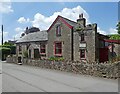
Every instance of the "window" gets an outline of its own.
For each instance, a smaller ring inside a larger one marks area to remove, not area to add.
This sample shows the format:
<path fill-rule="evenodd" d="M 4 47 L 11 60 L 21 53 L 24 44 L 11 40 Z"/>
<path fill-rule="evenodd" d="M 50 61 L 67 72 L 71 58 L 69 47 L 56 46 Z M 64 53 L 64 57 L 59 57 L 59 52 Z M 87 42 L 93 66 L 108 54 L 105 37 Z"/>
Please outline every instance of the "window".
<path fill-rule="evenodd" d="M 20 44 L 19 46 L 19 52 L 21 55 L 22 52 L 22 48 Z"/>
<path fill-rule="evenodd" d="M 81 41 L 85 41 L 84 36 L 84 34 L 81 34 Z"/>
<path fill-rule="evenodd" d="M 84 60 L 85 56 L 85 49 L 81 49 L 80 52 L 80 58 L 83 58 Z"/>
<path fill-rule="evenodd" d="M 30 45 L 28 43 L 26 46 L 27 51 Z"/>
<path fill-rule="evenodd" d="M 19 51 L 22 51 L 21 44 L 19 47 Z"/>
<path fill-rule="evenodd" d="M 61 26 L 59 24 L 56 28 L 56 36 L 61 36 Z"/>
<path fill-rule="evenodd" d="M 55 48 L 55 53 L 53 54 L 61 56 L 62 54 L 62 42 L 55 42 L 55 46 L 54 44 Z"/>
<path fill-rule="evenodd" d="M 46 52 L 46 51 L 45 47 L 46 49 L 45 44 L 41 44 L 40 47 L 40 52 L 41 54 L 45 54 Z"/>

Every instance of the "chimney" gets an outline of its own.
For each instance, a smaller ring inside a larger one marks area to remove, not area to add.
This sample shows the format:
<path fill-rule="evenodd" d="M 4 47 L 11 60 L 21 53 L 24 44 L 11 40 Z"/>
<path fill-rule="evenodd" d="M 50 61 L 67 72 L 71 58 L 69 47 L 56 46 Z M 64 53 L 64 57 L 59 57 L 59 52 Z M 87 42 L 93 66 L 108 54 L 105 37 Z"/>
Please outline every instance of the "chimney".
<path fill-rule="evenodd" d="M 86 24 L 86 20 L 87 19 L 83 18 L 83 13 L 81 14 L 79 14 L 79 19 L 77 19 L 77 23 L 83 25 L 85 28 Z"/>
<path fill-rule="evenodd" d="M 28 27 L 26 27 L 26 30 L 28 30 Z"/>
<path fill-rule="evenodd" d="M 25 34 L 28 34 L 28 29 L 29 31 L 28 27 L 26 27 Z"/>

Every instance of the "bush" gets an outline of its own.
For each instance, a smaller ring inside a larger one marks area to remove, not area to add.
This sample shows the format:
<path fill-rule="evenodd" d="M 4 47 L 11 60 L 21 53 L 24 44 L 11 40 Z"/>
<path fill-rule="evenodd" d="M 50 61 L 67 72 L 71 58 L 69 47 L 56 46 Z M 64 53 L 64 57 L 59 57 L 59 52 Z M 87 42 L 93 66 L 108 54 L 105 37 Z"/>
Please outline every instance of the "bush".
<path fill-rule="evenodd" d="M 0 59 L 2 60 L 6 60 L 6 58 L 9 54 L 10 56 L 11 50 L 12 49 L 4 47 L 0 47 L 0 55 L 1 53 L 0 57 L 1 55 Z"/>
<path fill-rule="evenodd" d="M 10 48 L 11 50 L 10 54 L 16 54 L 16 46 L 12 45 L 0 45 L 1 48 Z"/>
<path fill-rule="evenodd" d="M 120 61 L 120 55 L 118 56 L 113 58 L 112 62 L 113 60 L 113 62 Z"/>
<path fill-rule="evenodd" d="M 111 38 L 109 39 L 120 40 L 120 34 L 114 34 L 112 35 L 107 35 Z"/>
<path fill-rule="evenodd" d="M 62 57 L 51 57 L 49 58 L 48 59 L 48 60 L 55 61 L 63 61 L 65 59 Z"/>

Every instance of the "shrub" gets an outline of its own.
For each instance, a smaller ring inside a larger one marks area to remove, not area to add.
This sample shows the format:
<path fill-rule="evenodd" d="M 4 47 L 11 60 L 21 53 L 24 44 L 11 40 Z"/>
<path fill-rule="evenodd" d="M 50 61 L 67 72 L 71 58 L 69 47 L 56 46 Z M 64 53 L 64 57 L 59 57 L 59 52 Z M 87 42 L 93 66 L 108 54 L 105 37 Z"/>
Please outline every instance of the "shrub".
<path fill-rule="evenodd" d="M 16 54 L 16 46 L 12 45 L 0 45 L 1 48 L 10 48 L 11 50 L 10 54 Z"/>
<path fill-rule="evenodd" d="M 113 62 L 120 61 L 120 55 L 118 56 L 114 58 L 113 57 Z"/>
<path fill-rule="evenodd" d="M 63 61 L 65 59 L 62 57 L 51 57 L 49 58 L 48 59 L 48 60 L 55 61 Z"/>
<path fill-rule="evenodd" d="M 0 59 L 2 60 L 6 60 L 6 58 L 9 54 L 10 56 L 11 50 L 12 49 L 4 47 L 0 47 L 0 55 L 1 53 L 0 57 L 1 55 Z"/>
<path fill-rule="evenodd" d="M 120 40 L 120 34 L 114 34 L 112 35 L 107 35 L 111 38 L 109 39 Z"/>

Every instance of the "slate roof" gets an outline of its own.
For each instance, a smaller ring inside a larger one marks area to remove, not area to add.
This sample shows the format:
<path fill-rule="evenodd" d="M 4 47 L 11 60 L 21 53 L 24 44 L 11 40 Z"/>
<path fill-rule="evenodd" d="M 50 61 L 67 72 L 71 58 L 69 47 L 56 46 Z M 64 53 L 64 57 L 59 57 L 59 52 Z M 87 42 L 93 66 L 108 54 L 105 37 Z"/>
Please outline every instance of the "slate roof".
<path fill-rule="evenodd" d="M 58 16 L 49 28 L 48 30 L 48 32 L 60 17 L 60 21 L 61 19 L 67 26 L 71 28 L 74 27 L 76 28 L 78 26 L 77 22 L 73 21 L 59 15 Z M 83 25 L 79 25 L 82 27 L 83 27 Z"/>
<path fill-rule="evenodd" d="M 60 16 L 62 18 L 70 25 L 74 27 L 75 26 L 77 25 L 77 22 L 75 22 L 64 17 Z"/>
<path fill-rule="evenodd" d="M 18 40 L 17 41 L 16 43 L 19 43 L 30 42 L 43 41 L 47 41 L 48 39 L 48 35 L 47 30 L 43 30 L 45 31 L 40 31 L 32 33 L 27 34 Z"/>

